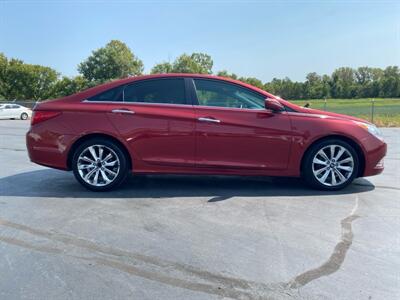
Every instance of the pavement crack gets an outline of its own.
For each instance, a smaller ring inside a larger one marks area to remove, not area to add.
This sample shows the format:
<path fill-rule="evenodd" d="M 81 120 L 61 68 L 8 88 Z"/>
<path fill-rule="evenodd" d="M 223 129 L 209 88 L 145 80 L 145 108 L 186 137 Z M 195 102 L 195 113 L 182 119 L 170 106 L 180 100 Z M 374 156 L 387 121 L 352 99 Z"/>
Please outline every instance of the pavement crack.
<path fill-rule="evenodd" d="M 0 150 L 7 150 L 11 151 L 24 152 L 27 150 L 25 149 L 17 148 L 1 147 L 0 146 Z"/>
<path fill-rule="evenodd" d="M 102 246 L 88 240 L 58 233 L 50 232 L 33 228 L 6 220 L 0 218 L 0 225 L 4 226 L 36 236 L 47 239 L 53 242 L 60 242 L 73 248 L 64 248 L 58 245 L 38 245 L 33 242 L 29 242 L 10 237 L 0 236 L 0 241 L 28 249 L 46 253 L 63 255 L 86 261 L 92 261 L 99 265 L 110 267 L 124 272 L 151 280 L 178 287 L 210 294 L 237 299 L 266 299 L 266 295 L 274 294 L 275 296 L 281 292 L 281 287 L 276 285 L 269 285 L 221 275 L 197 269 L 188 265 L 167 261 L 137 253 L 130 252 L 106 246 Z M 76 247 L 82 248 L 88 252 L 84 255 L 74 255 Z"/>
<path fill-rule="evenodd" d="M 296 276 L 291 280 L 288 283 L 284 284 L 285 287 L 291 289 L 297 289 L 304 286 L 312 281 L 313 281 L 324 276 L 327 276 L 332 274 L 339 270 L 343 263 L 345 259 L 347 253 L 351 246 L 353 241 L 352 222 L 360 217 L 356 213 L 358 206 L 358 197 L 356 197 L 354 206 L 350 214 L 341 220 L 341 229 L 342 229 L 340 241 L 336 245 L 333 252 L 327 261 L 318 267 L 311 269 L 300 274 Z"/>
<path fill-rule="evenodd" d="M 355 205 L 349 215 L 341 220 L 341 239 L 336 245 L 329 259 L 319 267 L 308 270 L 296 276 L 287 283 L 270 283 L 266 284 L 230 277 L 201 270 L 189 265 L 173 262 L 142 254 L 118 249 L 112 247 L 100 245 L 88 240 L 60 233 L 38 229 L 6 220 L 0 218 L 0 225 L 4 226 L 55 242 L 60 242 L 68 246 L 78 247 L 87 251 L 88 255 L 78 256 L 70 252 L 74 249 L 64 249 L 59 246 L 38 245 L 12 238 L 0 236 L 0 241 L 33 250 L 53 254 L 60 254 L 76 258 L 81 260 L 92 261 L 99 265 L 110 267 L 134 275 L 173 286 L 235 299 L 262 299 L 287 297 L 291 294 L 291 290 L 299 288 L 317 279 L 331 274 L 339 270 L 345 259 L 346 255 L 352 244 L 353 239 L 352 222 L 360 217 L 356 214 L 358 207 L 358 197 L 355 198 Z"/>

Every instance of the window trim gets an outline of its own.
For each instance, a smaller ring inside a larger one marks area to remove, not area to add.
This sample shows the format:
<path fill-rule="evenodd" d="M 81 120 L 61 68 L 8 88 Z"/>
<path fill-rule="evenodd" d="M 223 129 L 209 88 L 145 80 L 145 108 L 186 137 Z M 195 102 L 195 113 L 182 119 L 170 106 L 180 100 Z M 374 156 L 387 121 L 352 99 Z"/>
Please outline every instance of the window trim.
<path fill-rule="evenodd" d="M 122 87 L 122 101 L 112 101 L 90 100 L 86 98 L 80 102 L 100 104 L 99 103 L 113 104 L 132 105 L 152 105 L 150 106 L 156 105 L 179 106 L 193 106 L 193 97 L 190 92 L 187 80 L 190 78 L 182 77 L 174 77 L 170 77 L 151 78 L 147 79 L 136 80 L 132 82 L 119 85 L 103 91 L 89 97 L 90 98 L 100 94 L 108 91 L 112 89 Z M 143 82 L 159 80 L 167 80 L 169 79 L 182 79 L 184 83 L 184 95 L 185 103 L 159 103 L 137 102 L 133 102 L 125 101 L 125 90 L 128 86 Z"/>

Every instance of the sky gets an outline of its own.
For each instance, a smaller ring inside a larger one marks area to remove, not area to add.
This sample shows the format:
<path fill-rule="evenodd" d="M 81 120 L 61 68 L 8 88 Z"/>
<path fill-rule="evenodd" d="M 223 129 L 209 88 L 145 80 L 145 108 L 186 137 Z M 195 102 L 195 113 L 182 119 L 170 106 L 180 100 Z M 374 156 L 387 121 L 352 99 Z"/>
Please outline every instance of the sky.
<path fill-rule="evenodd" d="M 400 1 L 233 1 L 216 0 L 212 1 L 121 1 L 55 1 L 18 1 L 0 0 L 0 51 L 8 57 L 18 58 L 27 63 L 49 66 L 66 76 L 78 75 L 77 65 L 90 55 L 92 51 L 115 39 L 123 41 L 144 63 L 146 73 L 157 63 L 173 60 L 183 53 L 204 52 L 212 56 L 214 63 L 213 71 L 225 70 L 247 77 L 256 77 L 264 81 L 287 77 L 293 80 L 303 81 L 307 73 L 315 71 L 320 74 L 331 74 L 335 68 L 346 66 L 352 67 L 367 66 L 384 68 L 389 65 L 400 65 Z"/>

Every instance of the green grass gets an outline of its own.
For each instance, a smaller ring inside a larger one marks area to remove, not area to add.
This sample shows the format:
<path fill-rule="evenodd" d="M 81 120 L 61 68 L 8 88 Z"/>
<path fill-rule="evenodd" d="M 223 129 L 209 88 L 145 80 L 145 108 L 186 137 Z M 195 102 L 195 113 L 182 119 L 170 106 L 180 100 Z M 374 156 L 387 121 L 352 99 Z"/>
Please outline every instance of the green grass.
<path fill-rule="evenodd" d="M 326 110 L 329 111 L 353 116 L 365 119 L 371 121 L 372 104 L 371 99 L 326 99 Z M 373 121 L 377 126 L 384 127 L 400 127 L 400 99 L 382 99 L 378 98 L 374 100 L 374 117 Z M 292 100 L 293 103 L 303 106 L 306 103 L 311 103 L 310 107 L 312 108 L 324 110 L 325 106 L 325 101 L 322 99 L 312 99 L 308 100 Z"/>

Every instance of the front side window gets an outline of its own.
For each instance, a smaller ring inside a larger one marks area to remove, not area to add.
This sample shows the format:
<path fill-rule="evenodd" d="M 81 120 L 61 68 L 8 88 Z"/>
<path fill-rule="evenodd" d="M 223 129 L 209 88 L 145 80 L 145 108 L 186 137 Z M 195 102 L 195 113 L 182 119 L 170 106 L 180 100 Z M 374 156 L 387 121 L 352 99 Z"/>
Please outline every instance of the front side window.
<path fill-rule="evenodd" d="M 21 107 L 18 105 L 12 105 L 12 108 L 14 109 L 18 109 Z"/>
<path fill-rule="evenodd" d="M 233 108 L 258 109 L 264 109 L 265 97 L 249 90 L 238 85 L 214 80 L 200 79 L 194 79 L 195 87 L 199 105 L 204 106 L 209 106 Z"/>
<path fill-rule="evenodd" d="M 124 102 L 150 103 L 175 104 L 186 104 L 185 93 L 185 88 L 184 79 L 180 78 L 172 78 L 170 79 L 155 79 L 136 82 L 130 85 L 126 86 L 124 93 Z"/>
<path fill-rule="evenodd" d="M 113 101 L 111 102 L 119 101 L 123 101 L 123 86 L 118 86 L 120 87 L 113 88 L 106 91 L 98 94 L 87 99 L 87 100 L 92 101 L 109 101 L 107 102 Z"/>

